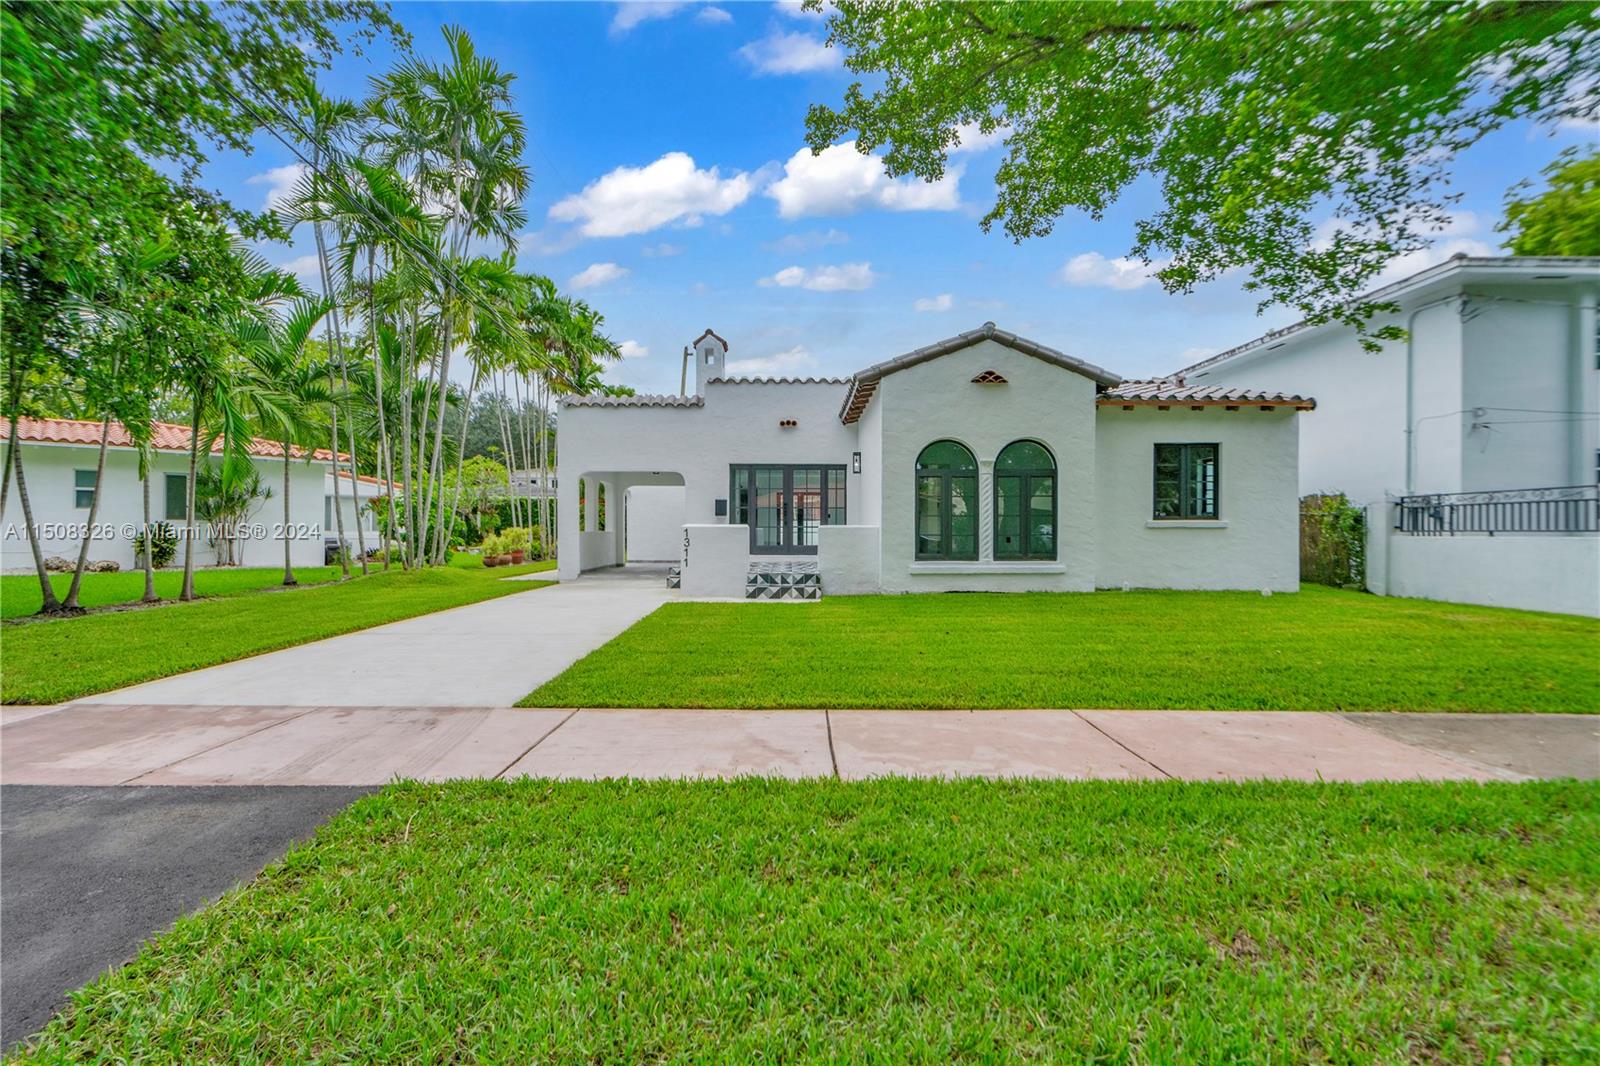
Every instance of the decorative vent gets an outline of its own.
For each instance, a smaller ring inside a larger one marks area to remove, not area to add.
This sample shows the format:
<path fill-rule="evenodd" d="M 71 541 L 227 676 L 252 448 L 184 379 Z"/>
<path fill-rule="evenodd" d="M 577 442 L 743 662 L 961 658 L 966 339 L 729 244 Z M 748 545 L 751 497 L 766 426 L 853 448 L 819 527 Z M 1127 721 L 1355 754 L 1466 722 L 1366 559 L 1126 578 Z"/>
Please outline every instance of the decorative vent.
<path fill-rule="evenodd" d="M 797 420 L 793 419 L 782 419 L 779 423 L 780 428 L 785 429 L 791 429 L 797 427 Z"/>
<path fill-rule="evenodd" d="M 982 384 L 1007 384 L 1008 382 L 1006 378 L 993 369 L 989 369 L 982 372 L 971 379 L 971 383 Z"/>

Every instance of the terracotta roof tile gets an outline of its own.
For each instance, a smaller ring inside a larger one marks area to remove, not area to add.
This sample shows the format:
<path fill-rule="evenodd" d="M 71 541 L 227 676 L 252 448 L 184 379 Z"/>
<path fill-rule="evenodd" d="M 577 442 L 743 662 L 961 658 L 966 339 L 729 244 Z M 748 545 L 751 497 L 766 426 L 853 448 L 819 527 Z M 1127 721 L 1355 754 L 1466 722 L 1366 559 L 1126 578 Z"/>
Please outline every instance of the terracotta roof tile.
<path fill-rule="evenodd" d="M 22 417 L 18 423 L 18 439 L 32 442 L 86 445 L 100 444 L 101 426 L 100 421 Z M 190 426 L 155 421 L 151 431 L 152 445 L 159 451 L 188 451 L 191 443 Z M 282 442 L 256 437 L 247 448 L 250 455 L 276 459 L 284 454 Z M 123 423 L 112 421 L 110 425 L 108 447 L 134 447 L 134 440 Z M 294 446 L 292 453 L 294 457 L 331 462 L 334 454 L 328 449 L 308 450 Z M 11 429 L 9 419 L 0 415 L 0 438 L 9 439 Z M 211 448 L 212 454 L 220 454 L 224 447 L 220 437 Z M 339 459 L 348 460 L 342 452 Z"/>
<path fill-rule="evenodd" d="M 698 396 L 662 395 L 607 396 L 597 394 L 584 396 L 570 396 L 561 398 L 561 405 L 565 407 L 698 407 L 703 406 L 703 398 Z"/>
<path fill-rule="evenodd" d="M 1096 398 L 1100 406 L 1131 405 L 1240 405 L 1285 406 L 1303 410 L 1315 409 L 1315 399 L 1294 394 L 1206 385 L 1187 385 L 1180 378 L 1124 382 L 1105 390 Z"/>

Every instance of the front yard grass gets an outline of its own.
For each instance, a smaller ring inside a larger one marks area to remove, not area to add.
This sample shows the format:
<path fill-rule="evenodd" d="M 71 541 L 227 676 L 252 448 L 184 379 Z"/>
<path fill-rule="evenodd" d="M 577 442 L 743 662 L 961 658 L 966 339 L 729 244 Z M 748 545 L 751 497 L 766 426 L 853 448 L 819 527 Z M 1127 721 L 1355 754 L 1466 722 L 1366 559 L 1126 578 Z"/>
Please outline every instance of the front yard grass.
<path fill-rule="evenodd" d="M 203 597 L 229 596 L 282 586 L 283 568 L 279 566 L 256 568 L 204 568 L 195 570 L 196 593 Z M 85 573 L 80 591 L 80 605 L 86 608 L 138 602 L 144 593 L 144 576 L 141 569 L 114 573 Z M 36 575 L 0 575 L 0 618 L 24 617 L 38 612 L 43 602 Z M 154 575 L 155 590 L 164 599 L 174 599 L 181 591 L 183 573 L 180 567 L 158 570 Z M 335 580 L 340 572 L 337 566 L 297 567 L 295 573 L 300 585 L 313 585 Z M 72 574 L 52 574 L 51 583 L 58 597 L 64 597 L 70 585 Z"/>
<path fill-rule="evenodd" d="M 555 782 L 399 784 L 360 801 L 261 877 L 163 935 L 128 965 L 93 982 L 19 1057 L 21 1061 L 760 1062 L 1144 1061 L 1593 1062 L 1600 1053 L 1600 783 L 1366 785 L 877 781 L 873 783 L 745 781 L 715 783 Z"/>
<path fill-rule="evenodd" d="M 1373 596 L 1309 585 L 1296 595 L 1216 592 L 1101 592 L 1090 594 L 956 594 L 825 598 L 819 603 L 667 604 L 529 695 L 525 706 L 589 707 L 834 708 L 1055 708 L 1523 711 L 1600 713 L 1600 623 L 1593 619 Z"/>
<path fill-rule="evenodd" d="M 8 624 L 0 630 L 0 701 L 7 703 L 56 703 L 369 627 L 541 587 L 549 582 L 502 582 L 500 578 L 552 568 L 549 562 L 515 567 L 470 570 L 456 568 L 379 572 L 344 583 L 70 618 Z"/>

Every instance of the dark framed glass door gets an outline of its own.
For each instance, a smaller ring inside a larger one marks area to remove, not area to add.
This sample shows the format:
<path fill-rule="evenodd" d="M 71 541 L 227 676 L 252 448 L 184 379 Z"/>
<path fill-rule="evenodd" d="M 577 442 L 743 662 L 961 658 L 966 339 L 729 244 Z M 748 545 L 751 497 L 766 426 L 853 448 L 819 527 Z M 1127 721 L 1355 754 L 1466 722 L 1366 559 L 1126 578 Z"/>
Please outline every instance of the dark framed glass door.
<path fill-rule="evenodd" d="M 816 554 L 820 526 L 846 524 L 844 466 L 800 464 L 749 464 L 730 467 L 730 523 L 749 525 L 751 554 Z"/>

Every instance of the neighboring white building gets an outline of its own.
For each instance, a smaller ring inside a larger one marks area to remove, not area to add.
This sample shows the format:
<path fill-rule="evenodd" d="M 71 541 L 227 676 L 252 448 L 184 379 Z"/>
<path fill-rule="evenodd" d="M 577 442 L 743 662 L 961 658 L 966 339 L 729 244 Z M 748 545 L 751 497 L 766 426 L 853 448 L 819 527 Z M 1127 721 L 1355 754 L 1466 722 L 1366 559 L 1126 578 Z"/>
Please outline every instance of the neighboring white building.
<path fill-rule="evenodd" d="M 116 561 L 124 570 L 136 566 L 132 538 L 143 523 L 143 487 L 138 470 L 138 455 L 123 425 L 112 423 L 104 470 L 98 485 L 94 479 L 102 424 L 96 421 L 24 418 L 18 421 L 19 444 L 35 523 L 41 528 L 43 554 L 76 559 L 95 493 L 100 493 L 90 559 Z M 256 503 L 240 545 L 243 565 L 270 566 L 282 564 L 283 535 L 291 537 L 293 564 L 306 567 L 323 563 L 325 494 L 331 495 L 331 453 L 324 450 L 290 459 L 290 519 L 286 526 L 282 504 L 284 450 L 280 443 L 258 438 L 250 445 L 251 458 L 272 496 Z M 179 529 L 185 513 L 190 436 L 189 427 L 158 422 L 152 431 L 155 450 L 150 476 L 152 521 L 165 521 Z M 34 565 L 13 475 L 0 525 L 0 557 L 6 570 L 32 570 Z M 213 565 L 217 556 L 202 530 L 196 553 L 198 565 Z M 0 417 L 0 448 L 9 464 L 9 420 Z"/>
<path fill-rule="evenodd" d="M 1167 587 L 1293 591 L 1298 588 L 1296 414 L 1315 405 L 1297 393 L 1185 388 L 1134 382 L 989 324 L 839 379 L 727 378 L 728 344 L 709 329 L 694 344 L 696 392 L 691 396 L 573 397 L 563 400 L 558 425 L 560 579 L 624 562 L 642 512 L 630 500 L 640 486 L 681 486 L 681 509 L 652 502 L 650 511 L 676 535 L 683 590 L 713 596 L 768 596 L 790 591 L 840 593 L 977 590 L 1083 591 L 1101 587 Z M 595 504 L 603 494 L 608 519 L 602 529 Z"/>
<path fill-rule="evenodd" d="M 1600 616 L 1600 499 L 1600 332 L 1595 311 L 1600 292 L 1600 258 L 1455 258 L 1368 295 L 1400 309 L 1373 322 L 1404 327 L 1408 339 L 1385 343 L 1378 354 L 1364 352 L 1349 326 L 1302 324 L 1280 330 L 1195 364 L 1173 376 L 1174 383 L 1307 390 L 1318 396 L 1318 415 L 1301 429 L 1299 492 L 1340 492 L 1371 508 L 1368 583 L 1373 592 Z"/>
<path fill-rule="evenodd" d="M 373 500 L 382 500 L 386 495 L 383 480 L 366 475 L 353 475 L 349 470 L 341 469 L 335 474 L 330 465 L 324 478 L 324 495 L 322 525 L 325 543 L 330 546 L 337 542 L 339 529 L 334 510 L 335 505 L 334 478 L 339 478 L 338 500 L 343 516 L 346 543 L 352 553 L 359 547 L 358 524 L 364 534 L 365 546 L 369 552 L 382 546 L 377 516 L 371 505 Z M 341 452 L 341 462 L 347 461 Z"/>

